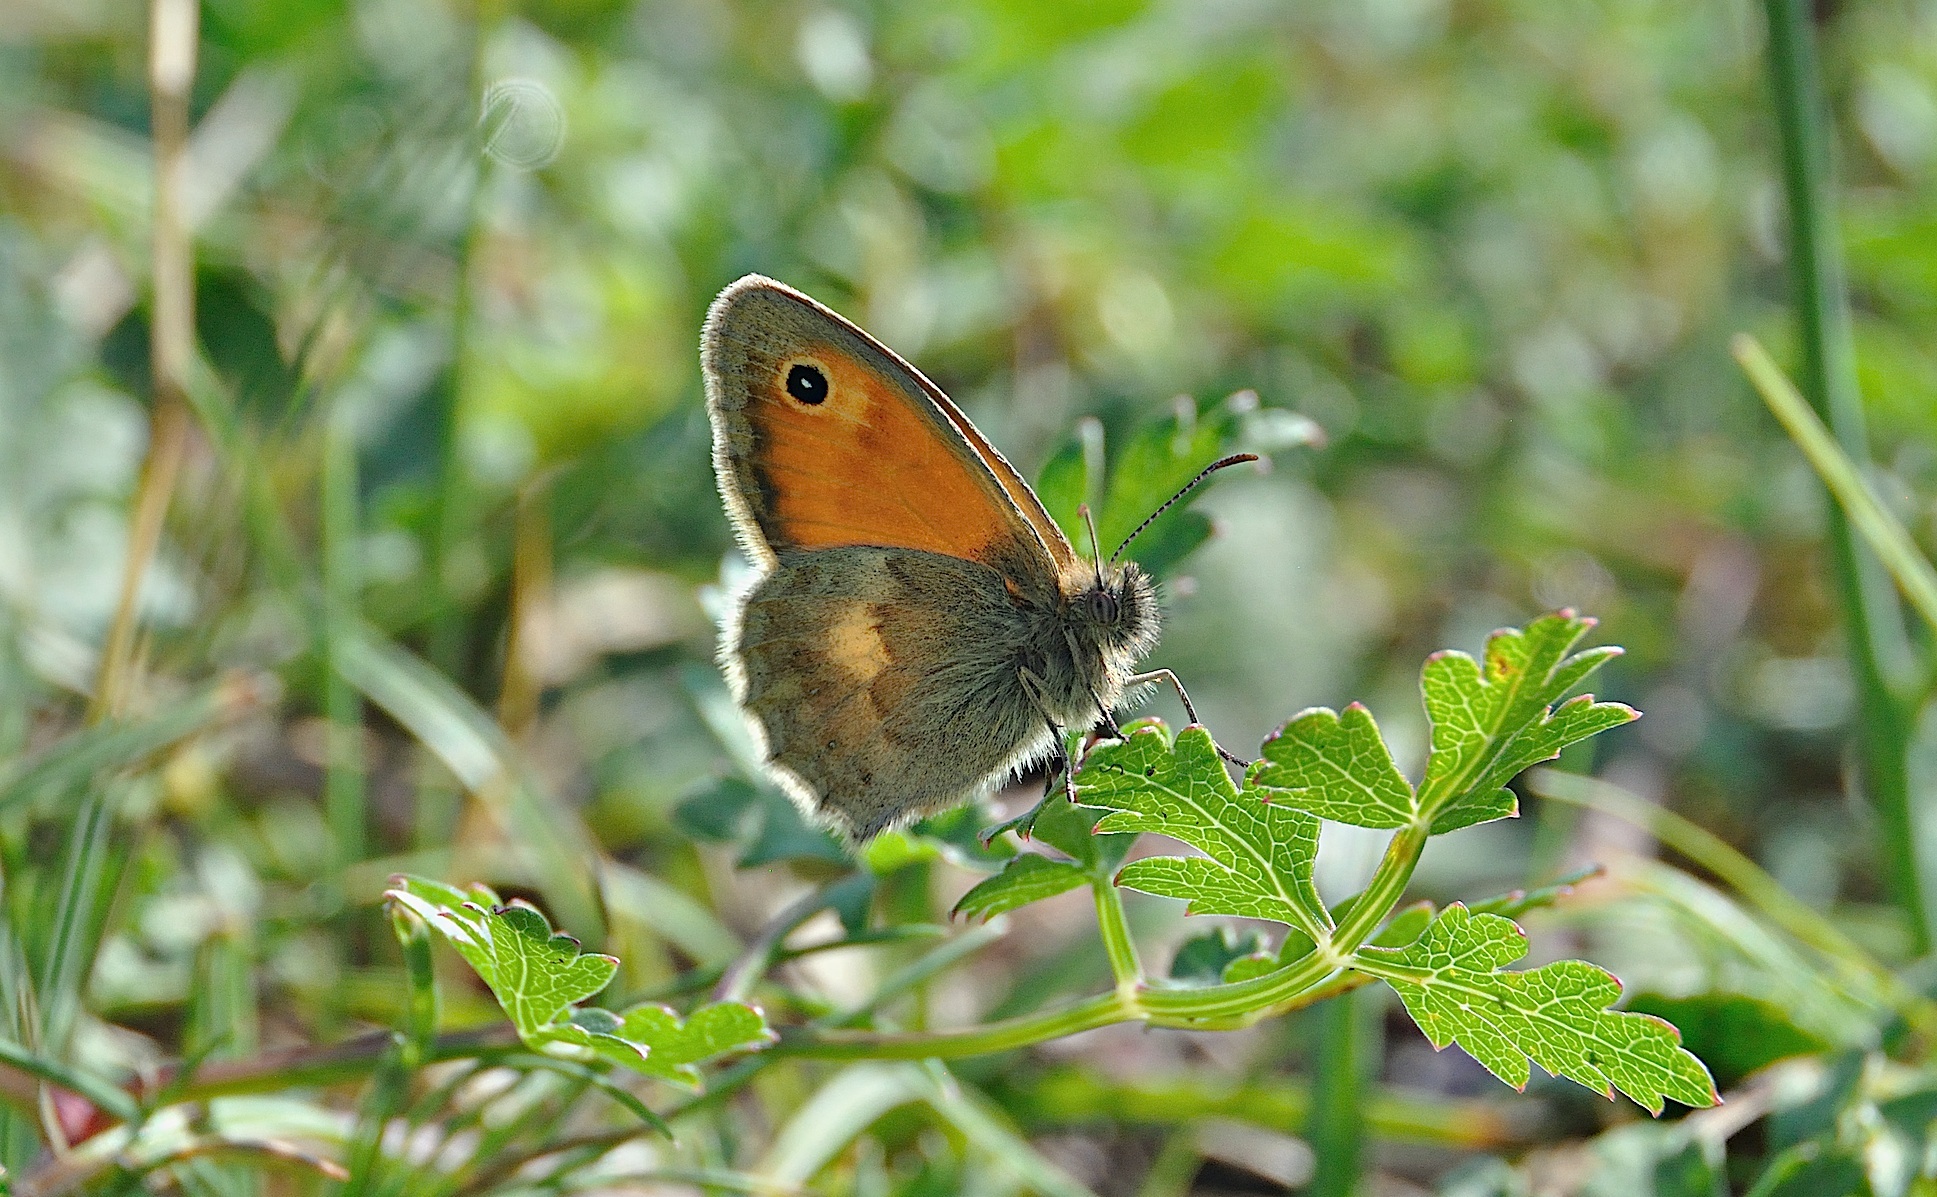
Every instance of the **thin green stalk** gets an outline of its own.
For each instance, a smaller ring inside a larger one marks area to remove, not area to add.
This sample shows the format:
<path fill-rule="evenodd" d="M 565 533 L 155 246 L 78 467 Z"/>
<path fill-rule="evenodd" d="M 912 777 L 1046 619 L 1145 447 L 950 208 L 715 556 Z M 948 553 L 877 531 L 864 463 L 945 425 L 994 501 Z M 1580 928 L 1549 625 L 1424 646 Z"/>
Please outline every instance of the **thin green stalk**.
<path fill-rule="evenodd" d="M 477 248 L 483 237 L 480 216 L 486 161 L 480 153 L 468 184 L 462 234 L 457 247 L 451 317 L 451 365 L 444 381 L 445 406 L 439 428 L 437 482 L 431 515 L 429 571 L 434 597 L 426 649 L 431 662 L 448 676 L 458 677 L 465 628 L 462 606 L 451 594 L 451 566 L 462 532 L 466 477 L 459 444 L 459 422 L 471 364 Z M 489 27 L 498 14 L 496 5 L 477 0 L 473 7 L 467 93 L 475 97 L 483 94 L 484 58 Z"/>
<path fill-rule="evenodd" d="M 325 708 L 328 729 L 325 816 L 332 835 L 335 863 L 340 871 L 364 858 L 366 839 L 362 698 L 341 667 L 345 650 L 359 636 L 358 503 L 358 473 L 355 438 L 347 411 L 335 408 L 324 422 L 322 480 L 322 569 L 325 671 Z"/>
<path fill-rule="evenodd" d="M 1314 1102 L 1306 1132 L 1316 1156 L 1315 1172 L 1307 1192 L 1311 1197 L 1350 1197 L 1359 1188 L 1366 1135 L 1364 1096 L 1366 1072 L 1379 1050 L 1377 1007 L 1362 994 L 1346 993 L 1320 1007 L 1320 1042 L 1314 1069 Z"/>
<path fill-rule="evenodd" d="M 1379 928 L 1401 900 L 1431 833 L 1431 819 L 1433 812 L 1429 811 L 1395 833 L 1372 879 L 1363 893 L 1354 901 L 1350 912 L 1334 933 L 1332 940 L 1334 951 L 1341 955 L 1355 951 Z"/>
<path fill-rule="evenodd" d="M 1092 882 L 1100 936 L 1111 966 L 1112 974 L 1120 990 L 1133 990 L 1143 983 L 1143 971 L 1129 927 L 1119 891 L 1107 875 L 1095 877 Z"/>
<path fill-rule="evenodd" d="M 1746 334 L 1738 334 L 1731 342 L 1733 354 L 1773 414 L 1804 453 L 1854 529 L 1874 553 L 1920 616 L 1937 632 L 1937 572 L 1895 515 L 1881 503 L 1862 473 L 1758 341 Z"/>
<path fill-rule="evenodd" d="M 82 987 L 92 962 L 97 910 L 107 869 L 112 820 L 107 799 L 95 791 L 85 798 L 72 823 L 51 935 L 45 945 L 37 1004 L 42 1012 L 41 1043 L 49 1051 L 63 1053 L 80 1008 Z"/>
<path fill-rule="evenodd" d="M 1813 8 L 1807 0 L 1765 0 L 1769 61 L 1791 235 L 1790 267 L 1796 302 L 1802 390 L 1851 460 L 1866 464 L 1868 456 L 1830 172 L 1829 124 L 1815 52 Z M 1932 922 L 1923 887 L 1907 765 L 1914 718 L 1900 692 L 1911 666 L 1899 606 L 1874 558 L 1862 550 L 1840 508 L 1830 509 L 1827 537 L 1858 695 L 1858 735 L 1864 782 L 1882 827 L 1881 857 L 1888 890 L 1905 915 L 1917 955 L 1932 948 Z"/>

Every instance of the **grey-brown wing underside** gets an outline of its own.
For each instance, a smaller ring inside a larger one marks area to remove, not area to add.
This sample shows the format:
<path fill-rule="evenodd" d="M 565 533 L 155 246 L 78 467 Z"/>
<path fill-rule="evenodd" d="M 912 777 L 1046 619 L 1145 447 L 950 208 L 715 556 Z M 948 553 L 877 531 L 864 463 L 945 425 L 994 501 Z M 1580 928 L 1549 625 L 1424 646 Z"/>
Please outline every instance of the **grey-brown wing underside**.
<path fill-rule="evenodd" d="M 855 548 L 784 555 L 744 598 L 739 622 L 724 646 L 738 699 L 759 726 L 771 770 L 796 799 L 856 840 L 972 797 L 1048 747 L 1045 723 L 1016 677 L 1016 651 L 1027 635 L 1023 614 L 1009 599 L 999 574 L 974 562 L 912 550 Z"/>

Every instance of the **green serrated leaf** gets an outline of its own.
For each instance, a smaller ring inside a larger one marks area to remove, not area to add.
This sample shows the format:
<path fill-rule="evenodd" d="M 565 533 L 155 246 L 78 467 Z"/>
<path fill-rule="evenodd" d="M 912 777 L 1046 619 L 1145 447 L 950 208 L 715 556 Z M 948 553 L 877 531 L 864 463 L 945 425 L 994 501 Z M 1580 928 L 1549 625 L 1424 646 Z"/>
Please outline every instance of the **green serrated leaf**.
<path fill-rule="evenodd" d="M 1517 817 L 1519 812 L 1517 797 L 1510 789 L 1501 788 L 1490 792 L 1476 791 L 1458 799 L 1439 811 L 1431 825 L 1431 834 L 1439 835 L 1499 819 Z"/>
<path fill-rule="evenodd" d="M 1500 815 L 1484 813 L 1504 809 L 1496 793 L 1525 768 L 1558 755 L 1563 747 L 1637 718 L 1637 713 L 1622 704 L 1596 702 L 1587 695 L 1548 709 L 1620 649 L 1607 646 L 1567 657 L 1568 651 L 1596 622 L 1564 611 L 1534 620 L 1524 630 L 1504 629 L 1488 637 L 1484 667 L 1468 655 L 1450 650 L 1433 655 L 1422 672 L 1421 689 L 1432 726 L 1431 753 L 1419 791 L 1420 808 L 1438 814 L 1467 794 L 1485 795 L 1470 822 L 1454 821 L 1459 827 Z"/>
<path fill-rule="evenodd" d="M 1089 875 L 1081 865 L 1034 854 L 1024 854 L 1013 858 L 1002 872 L 982 881 L 965 893 L 953 909 L 953 915 L 971 919 L 987 919 L 1010 910 L 1069 891 L 1086 883 Z"/>
<path fill-rule="evenodd" d="M 1078 777 L 1078 802 L 1112 811 L 1095 825 L 1098 832 L 1154 832 L 1175 838 L 1205 853 L 1203 857 L 1159 856 L 1131 862 L 1118 873 L 1117 884 L 1147 893 L 1185 899 L 1191 914 L 1225 914 L 1268 919 L 1293 926 L 1318 939 L 1330 932 L 1330 921 L 1311 881 L 1320 821 L 1306 812 L 1270 802 L 1271 792 L 1248 788 L 1241 793 L 1229 777 L 1206 729 L 1188 727 L 1173 740 L 1161 722 L 1134 725 L 1124 740 L 1100 744 L 1090 752 Z"/>
<path fill-rule="evenodd" d="M 645 1049 L 638 1060 L 626 1060 L 627 1066 L 647 1074 L 697 1087 L 701 1078 L 695 1065 L 732 1053 L 757 1050 L 778 1040 L 758 1006 L 736 1001 L 724 1001 L 698 1008 L 682 1021 L 672 1009 L 654 1003 L 628 1008 L 619 1018 L 614 1037 Z"/>
<path fill-rule="evenodd" d="M 399 877 L 385 895 L 440 931 L 483 979 L 521 1035 L 528 1042 L 541 1034 L 573 1005 L 602 991 L 616 973 L 617 958 L 581 951 L 577 939 L 554 931 L 542 913 L 525 903 L 500 904 L 492 891 L 477 885 L 469 892 L 416 877 Z"/>
<path fill-rule="evenodd" d="M 1259 760 L 1250 768 L 1248 782 L 1274 791 L 1272 799 L 1338 822 L 1376 829 L 1402 828 L 1417 816 L 1416 794 L 1393 760 L 1368 709 L 1354 702 L 1341 714 L 1322 707 L 1301 712 L 1265 743 Z"/>
<path fill-rule="evenodd" d="M 1495 915 L 1471 913 L 1464 905 L 1449 906 L 1412 945 L 1395 949 L 1368 947 L 1356 954 L 1355 966 L 1388 982 L 1436 1049 L 1457 1043 L 1497 1077 L 1520 1089 L 1530 1078 L 1529 1058 L 1550 1073 L 1568 1078 L 1610 1096 L 1615 1088 L 1658 1115 L 1668 1098 L 1699 1108 L 1720 1100 L 1702 1062 L 1681 1047 L 1677 1030 L 1658 1018 L 1608 1009 L 1621 993 L 1619 982 L 1604 970 L 1581 961 L 1565 961 L 1522 972 L 1499 971 L 1526 953 L 1525 937 L 1511 920 Z"/>
<path fill-rule="evenodd" d="M 575 1006 L 609 984 L 618 963 L 614 957 L 580 952 L 576 939 L 553 931 L 541 912 L 523 903 L 503 904 L 491 890 L 478 884 L 467 890 L 416 877 L 396 877 L 385 897 L 442 933 L 490 987 L 526 1046 L 545 1055 L 603 1059 L 651 1076 L 696 1086 L 700 1079 L 695 1065 L 726 1053 L 760 1048 L 776 1039 L 759 1008 L 734 1000 L 702 1007 L 683 1021 L 671 1009 L 650 1003 L 619 1013 Z"/>
<path fill-rule="evenodd" d="M 574 1010 L 569 1018 L 543 1029 L 533 1045 L 545 1048 L 561 1045 L 579 1049 L 642 1074 L 696 1088 L 701 1084 L 697 1064 L 733 1052 L 759 1049 L 777 1040 L 759 1008 L 743 1002 L 725 1001 L 702 1007 L 682 1021 L 674 1010 L 657 1004 L 643 1004 L 618 1015 L 596 1008 Z"/>

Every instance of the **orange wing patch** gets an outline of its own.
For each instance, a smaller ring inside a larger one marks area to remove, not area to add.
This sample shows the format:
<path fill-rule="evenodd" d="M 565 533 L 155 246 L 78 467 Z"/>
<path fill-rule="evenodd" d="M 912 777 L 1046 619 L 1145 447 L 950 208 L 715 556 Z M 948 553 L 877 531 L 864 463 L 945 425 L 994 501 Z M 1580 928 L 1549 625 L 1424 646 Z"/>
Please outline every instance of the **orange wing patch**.
<path fill-rule="evenodd" d="M 764 385 L 754 382 L 745 414 L 758 449 L 751 462 L 767 506 L 761 522 L 774 546 L 807 549 L 863 545 L 913 548 L 973 559 L 987 559 L 991 547 L 1012 536 L 986 485 L 910 403 L 863 365 L 828 344 L 782 359 Z M 797 366 L 823 371 L 827 383 L 825 399 L 808 403 L 787 392 L 787 376 Z"/>
<path fill-rule="evenodd" d="M 1067 539 L 1017 470 L 989 443 L 948 397 L 923 376 L 919 379 L 932 399 L 995 476 L 1016 508 L 1030 524 L 1059 568 L 1074 564 L 1076 556 Z"/>
<path fill-rule="evenodd" d="M 710 309 L 701 345 L 716 468 L 723 496 L 743 542 L 757 561 L 770 566 L 778 553 L 866 546 L 922 550 L 990 565 L 1023 592 L 1054 597 L 1068 546 L 1021 479 L 934 385 L 877 340 L 814 300 L 769 279 L 749 275 L 726 289 Z"/>

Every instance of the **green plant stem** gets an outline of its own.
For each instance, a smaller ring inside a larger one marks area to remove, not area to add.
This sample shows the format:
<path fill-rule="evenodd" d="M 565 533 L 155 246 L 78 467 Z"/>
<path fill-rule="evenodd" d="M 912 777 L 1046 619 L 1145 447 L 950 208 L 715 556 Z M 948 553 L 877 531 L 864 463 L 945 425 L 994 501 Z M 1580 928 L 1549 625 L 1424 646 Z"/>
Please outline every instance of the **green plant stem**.
<path fill-rule="evenodd" d="M 947 1059 L 1004 1051 L 1137 1018 L 1139 1012 L 1135 997 L 1114 992 L 1093 997 L 1063 1009 L 959 1029 L 921 1032 L 880 1032 L 784 1028 L 773 1052 L 785 1055 L 832 1059 Z"/>
<path fill-rule="evenodd" d="M 1768 407 L 1802 451 L 1851 524 L 1874 553 L 1920 616 L 1937 632 L 1937 571 L 1920 551 L 1907 529 L 1875 494 L 1862 473 L 1758 341 L 1746 334 L 1738 334 L 1731 342 L 1732 353 Z"/>
<path fill-rule="evenodd" d="M 1765 0 L 1769 63 L 1791 236 L 1790 266 L 1796 301 L 1802 390 L 1852 462 L 1867 463 L 1868 455 L 1830 175 L 1829 127 L 1815 52 L 1813 8 L 1806 0 Z M 1910 662 L 1899 607 L 1872 557 L 1863 552 L 1840 508 L 1829 511 L 1827 538 L 1858 694 L 1860 751 L 1864 780 L 1883 832 L 1881 855 L 1888 891 L 1904 912 L 1918 956 L 1932 950 L 1932 927 L 1923 887 L 1907 768 L 1913 716 L 1900 692 Z"/>
<path fill-rule="evenodd" d="M 1354 951 L 1366 941 L 1390 915 L 1403 896 L 1431 833 L 1431 819 L 1437 811 L 1428 811 L 1394 834 L 1373 877 L 1333 936 L 1334 950 L 1342 954 Z"/>
<path fill-rule="evenodd" d="M 451 364 L 444 381 L 444 409 L 439 413 L 437 479 L 430 516 L 429 567 L 433 596 L 426 646 L 427 657 L 444 675 L 458 678 L 466 629 L 461 604 L 452 592 L 454 558 L 465 528 L 461 519 L 467 479 L 459 441 L 464 396 L 468 389 L 472 366 L 477 260 L 484 233 L 480 219 L 487 161 L 480 152 L 465 196 L 462 231 L 456 248 L 451 315 Z M 473 3 L 467 94 L 483 95 L 486 45 L 500 6 L 483 0 Z"/>
<path fill-rule="evenodd" d="M 1368 1059 L 1376 1045 L 1376 1024 L 1368 1022 L 1365 995 L 1347 994 L 1325 1004 L 1318 1014 L 1322 1024 L 1314 1070 L 1315 1088 L 1313 1107 L 1305 1130 L 1316 1157 L 1316 1167 L 1307 1192 L 1311 1197 L 1352 1197 L 1360 1182 L 1365 1134 L 1363 1102 L 1364 1076 Z"/>
<path fill-rule="evenodd" d="M 322 500 L 322 577 L 324 614 L 325 710 L 328 721 L 327 761 L 324 808 L 339 871 L 362 859 L 366 846 L 362 698 L 340 668 L 344 652 L 359 634 L 358 599 L 358 476 L 355 441 L 348 412 L 332 408 L 323 431 Z"/>
<path fill-rule="evenodd" d="M 1133 990 L 1143 983 L 1143 972 L 1118 889 L 1106 874 L 1091 879 L 1097 913 L 1099 933 L 1111 966 L 1112 974 L 1120 990 Z"/>

